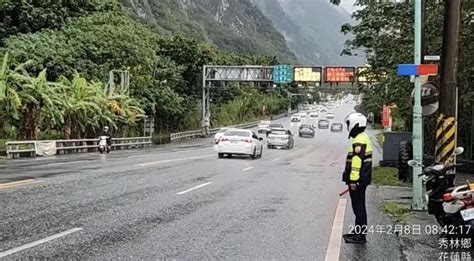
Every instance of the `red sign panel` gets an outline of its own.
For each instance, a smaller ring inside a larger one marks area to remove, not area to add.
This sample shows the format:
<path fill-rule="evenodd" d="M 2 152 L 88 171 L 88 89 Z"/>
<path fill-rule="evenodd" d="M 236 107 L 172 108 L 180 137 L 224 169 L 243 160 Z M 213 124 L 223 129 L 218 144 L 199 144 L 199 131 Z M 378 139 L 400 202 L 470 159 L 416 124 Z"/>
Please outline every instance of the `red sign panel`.
<path fill-rule="evenodd" d="M 326 67 L 325 70 L 325 82 L 353 82 L 355 73 L 355 68 L 353 67 Z"/>
<path fill-rule="evenodd" d="M 391 112 L 390 106 L 386 105 L 383 105 L 383 111 L 382 124 L 384 128 L 388 128 L 391 124 L 390 120 Z"/>
<path fill-rule="evenodd" d="M 438 73 L 438 66 L 435 64 L 420 64 L 417 69 L 418 75 L 437 75 Z"/>

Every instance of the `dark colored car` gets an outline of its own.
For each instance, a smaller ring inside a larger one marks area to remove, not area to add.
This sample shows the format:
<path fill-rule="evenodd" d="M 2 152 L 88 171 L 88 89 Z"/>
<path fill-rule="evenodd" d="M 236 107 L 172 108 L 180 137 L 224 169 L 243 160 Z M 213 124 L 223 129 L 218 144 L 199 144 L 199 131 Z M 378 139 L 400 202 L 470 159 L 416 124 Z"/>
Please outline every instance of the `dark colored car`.
<path fill-rule="evenodd" d="M 343 130 L 343 124 L 339 123 L 332 123 L 331 126 L 331 132 L 342 132 Z"/>
<path fill-rule="evenodd" d="M 321 129 L 328 129 L 329 127 L 329 121 L 325 119 L 320 119 L 318 122 L 318 128 Z"/>
<path fill-rule="evenodd" d="M 303 137 L 306 136 L 315 137 L 315 127 L 313 125 L 309 124 L 302 124 L 299 129 L 299 137 Z"/>

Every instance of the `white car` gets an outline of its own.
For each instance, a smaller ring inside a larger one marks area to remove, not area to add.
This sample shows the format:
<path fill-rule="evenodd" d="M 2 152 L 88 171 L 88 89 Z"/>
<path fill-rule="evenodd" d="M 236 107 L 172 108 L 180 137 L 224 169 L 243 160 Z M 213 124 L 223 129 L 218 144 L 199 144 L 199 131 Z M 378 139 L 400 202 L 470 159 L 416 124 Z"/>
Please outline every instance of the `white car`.
<path fill-rule="evenodd" d="M 329 119 L 334 119 L 334 113 L 330 112 L 327 112 L 326 114 L 326 118 Z"/>
<path fill-rule="evenodd" d="M 258 125 L 258 133 L 266 133 L 270 131 L 269 126 L 271 122 L 269 121 L 261 121 Z"/>
<path fill-rule="evenodd" d="M 224 155 L 231 157 L 234 155 L 247 155 L 254 159 L 258 157 L 262 157 L 263 151 L 263 143 L 262 145 L 263 138 L 259 138 L 255 132 L 250 130 L 242 129 L 234 129 L 226 132 L 224 134 L 221 138 L 217 146 L 218 157 L 223 159 Z"/>
<path fill-rule="evenodd" d="M 220 139 L 221 139 L 222 136 L 226 131 L 234 129 L 235 128 L 222 128 L 217 131 L 217 132 L 214 136 L 215 144 L 218 144 Z"/>
<path fill-rule="evenodd" d="M 291 117 L 291 122 L 300 122 L 301 120 L 301 116 L 297 114 L 293 115 Z"/>

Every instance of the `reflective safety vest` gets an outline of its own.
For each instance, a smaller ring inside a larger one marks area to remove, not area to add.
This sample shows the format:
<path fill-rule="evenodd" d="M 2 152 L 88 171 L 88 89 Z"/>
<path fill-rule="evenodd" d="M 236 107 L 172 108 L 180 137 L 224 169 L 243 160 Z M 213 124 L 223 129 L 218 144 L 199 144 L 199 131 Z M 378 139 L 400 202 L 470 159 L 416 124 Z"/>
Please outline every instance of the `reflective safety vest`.
<path fill-rule="evenodd" d="M 372 163 L 372 147 L 369 136 L 364 132 L 359 134 L 353 139 L 351 144 L 348 149 L 348 154 L 346 162 L 346 167 L 343 176 L 343 181 L 347 183 L 357 182 L 363 185 L 368 185 L 371 183 Z M 360 147 L 360 150 L 357 154 L 357 147 Z"/>

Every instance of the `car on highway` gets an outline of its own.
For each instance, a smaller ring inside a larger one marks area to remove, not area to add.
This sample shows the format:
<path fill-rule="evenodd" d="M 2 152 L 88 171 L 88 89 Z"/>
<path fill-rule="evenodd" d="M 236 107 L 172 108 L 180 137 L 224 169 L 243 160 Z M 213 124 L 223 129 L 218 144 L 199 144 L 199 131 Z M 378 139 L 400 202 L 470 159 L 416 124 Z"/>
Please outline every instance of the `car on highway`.
<path fill-rule="evenodd" d="M 326 114 L 326 118 L 329 119 L 334 119 L 334 113 L 330 112 L 327 112 Z"/>
<path fill-rule="evenodd" d="M 318 128 L 321 129 L 328 129 L 329 127 L 329 121 L 325 119 L 320 119 L 318 122 Z"/>
<path fill-rule="evenodd" d="M 342 132 L 343 130 L 343 124 L 341 123 L 332 123 L 330 128 L 331 132 Z"/>
<path fill-rule="evenodd" d="M 275 128 L 270 131 L 270 132 L 267 138 L 267 147 L 270 149 L 277 147 L 283 147 L 288 149 L 292 149 L 294 146 L 294 140 L 293 135 L 289 129 L 281 128 Z"/>
<path fill-rule="evenodd" d="M 299 137 L 315 137 L 315 126 L 311 124 L 302 124 L 299 129 Z"/>
<path fill-rule="evenodd" d="M 301 120 L 301 116 L 299 114 L 295 114 L 291 116 L 291 122 L 300 122 Z"/>
<path fill-rule="evenodd" d="M 266 133 L 271 130 L 270 129 L 269 126 L 271 122 L 269 121 L 262 121 L 257 125 L 258 129 L 258 133 Z"/>
<path fill-rule="evenodd" d="M 320 112 L 327 112 L 327 109 L 324 107 L 323 106 L 320 110 Z"/>
<path fill-rule="evenodd" d="M 218 144 L 220 139 L 226 131 L 233 129 L 234 128 L 222 128 L 220 129 L 215 133 L 214 138 L 215 144 Z"/>
<path fill-rule="evenodd" d="M 272 129 L 285 128 L 283 124 L 281 123 L 270 123 L 269 125 L 269 129 L 272 130 Z"/>
<path fill-rule="evenodd" d="M 310 117 L 312 118 L 316 118 L 319 117 L 319 113 L 316 111 L 314 111 L 310 113 Z"/>
<path fill-rule="evenodd" d="M 226 155 L 230 157 L 234 155 L 245 155 L 249 156 L 253 159 L 257 158 L 262 156 L 263 152 L 263 138 L 259 138 L 255 132 L 250 130 L 242 129 L 233 129 L 225 132 L 222 136 L 217 146 L 218 158 L 222 158 Z"/>

